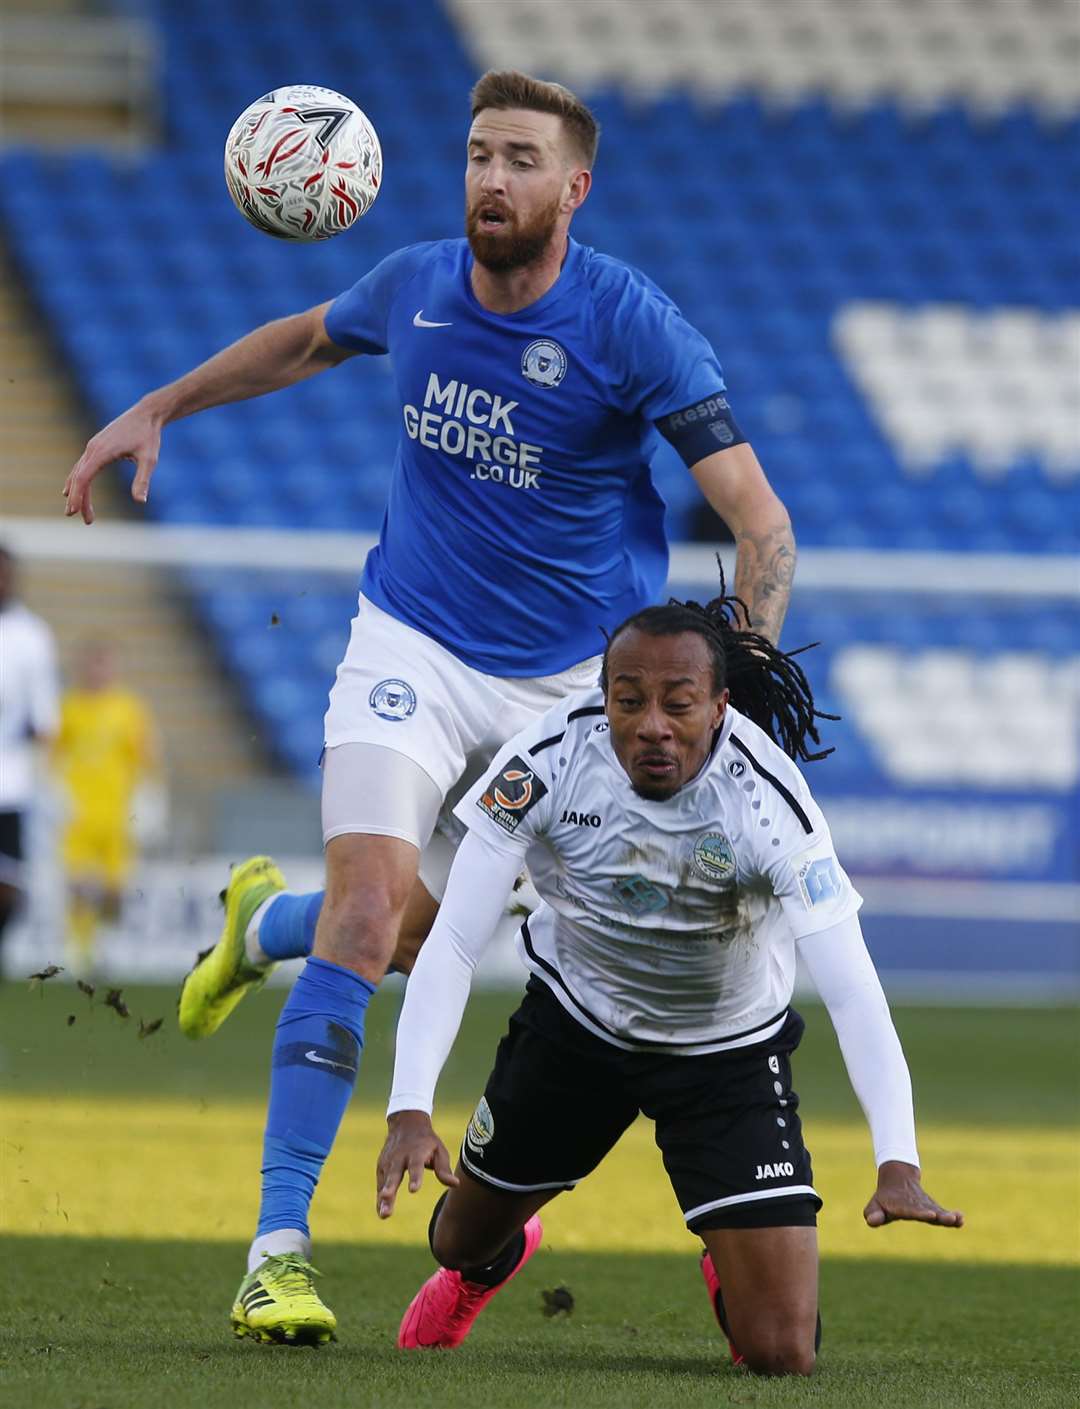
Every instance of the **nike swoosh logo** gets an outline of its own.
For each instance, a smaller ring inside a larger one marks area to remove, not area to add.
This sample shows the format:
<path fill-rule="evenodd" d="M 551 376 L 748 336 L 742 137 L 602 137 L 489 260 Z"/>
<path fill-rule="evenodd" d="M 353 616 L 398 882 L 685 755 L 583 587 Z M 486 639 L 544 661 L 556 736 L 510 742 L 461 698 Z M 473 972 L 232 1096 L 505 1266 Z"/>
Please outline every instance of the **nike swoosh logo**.
<path fill-rule="evenodd" d="M 414 314 L 413 325 L 418 328 L 437 328 L 453 325 L 448 322 L 436 322 L 427 320 L 423 318 L 423 309 L 421 308 Z"/>
<path fill-rule="evenodd" d="M 350 1073 L 355 1073 L 357 1068 L 338 1062 L 320 1057 L 314 1049 L 305 1052 L 305 1058 L 311 1062 L 337 1068 Z"/>

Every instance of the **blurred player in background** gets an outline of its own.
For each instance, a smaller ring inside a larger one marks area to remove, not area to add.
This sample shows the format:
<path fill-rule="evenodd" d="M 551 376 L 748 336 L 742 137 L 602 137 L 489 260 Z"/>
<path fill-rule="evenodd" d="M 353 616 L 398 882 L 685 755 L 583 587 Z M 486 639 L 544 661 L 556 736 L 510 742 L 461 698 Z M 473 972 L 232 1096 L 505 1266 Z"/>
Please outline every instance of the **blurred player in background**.
<path fill-rule="evenodd" d="M 35 799 L 36 748 L 49 743 L 57 729 L 59 713 L 59 689 L 55 647 L 51 629 L 19 600 L 16 593 L 16 563 L 11 551 L 0 545 L 0 951 L 8 927 L 21 902 L 24 888 L 23 867 L 28 815 Z"/>
<path fill-rule="evenodd" d="M 77 660 L 75 683 L 62 698 L 60 726 L 53 748 L 53 764 L 67 804 L 61 851 L 66 877 L 69 966 L 83 976 L 93 971 L 97 934 L 102 923 L 117 921 L 135 858 L 134 811 L 137 788 L 148 782 L 158 783 L 160 777 L 155 728 L 147 706 L 137 694 L 118 681 L 115 650 L 108 642 L 97 641 L 84 644 Z"/>
<path fill-rule="evenodd" d="M 430 1240 L 439 1267 L 405 1312 L 397 1340 L 401 1348 L 453 1348 L 465 1338 L 479 1312 L 535 1251 L 542 1237 L 538 1209 L 589 1174 L 642 1111 L 655 1122 L 656 1140 L 687 1226 L 703 1239 L 705 1284 L 736 1361 L 764 1374 L 809 1374 L 819 1341 L 816 1215 L 819 1206 L 790 1070 L 804 1022 L 790 1006 L 797 948 L 833 1020 L 850 1077 L 870 1124 L 879 1176 L 864 1216 L 871 1227 L 902 1218 L 958 1228 L 963 1216 L 940 1206 L 922 1190 L 909 1073 L 856 916 L 861 900 L 836 858 L 827 823 L 786 749 L 807 759 L 805 735 L 815 738 L 812 697 L 800 669 L 766 642 L 735 631 L 723 596 L 707 606 L 673 604 L 645 609 L 617 630 L 606 652 L 600 688 L 564 701 L 509 741 L 456 810 L 468 831 L 454 862 L 443 904 L 411 975 L 400 1019 L 386 1143 L 378 1167 L 378 1213 L 389 1218 L 402 1177 L 418 1190 L 427 1166 L 450 1188 L 431 1217 Z M 542 903 L 520 929 L 519 951 L 532 976 L 463 1141 L 455 1174 L 431 1121 L 435 1084 L 460 1024 L 474 971 L 526 857 Z"/>
<path fill-rule="evenodd" d="M 508 737 L 568 693 L 595 683 L 605 633 L 658 596 L 668 575 L 663 505 L 649 473 L 658 431 L 674 445 L 737 544 L 735 587 L 758 631 L 776 641 L 786 609 L 796 556 L 789 518 L 733 418 L 716 353 L 664 294 L 640 273 L 569 238 L 570 223 L 590 190 L 599 130 L 590 111 L 566 89 L 515 73 L 488 73 L 474 87 L 466 156 L 466 236 L 401 248 L 334 301 L 255 331 L 173 384 L 150 394 L 93 438 L 66 483 L 67 511 L 92 522 L 91 481 L 107 464 L 125 457 L 137 462 L 132 496 L 145 502 L 165 424 L 205 408 L 274 391 L 359 354 L 392 356 L 401 406 L 402 434 L 379 544 L 366 558 L 358 613 L 326 714 L 323 792 L 327 892 L 278 896 L 285 882 L 268 858 L 257 858 L 233 874 L 222 938 L 189 975 L 180 998 L 180 1024 L 191 1037 L 211 1033 L 281 957 L 311 955 L 281 1015 L 275 1039 L 258 1233 L 248 1260 L 260 1275 L 258 1337 L 266 1341 L 327 1340 L 337 1324 L 312 1283 L 307 1211 L 355 1081 L 367 1004 L 393 958 L 407 969 L 436 912 L 459 832 L 449 810 Z M 237 1334 L 257 1333 L 239 1301 L 232 1312 Z"/>

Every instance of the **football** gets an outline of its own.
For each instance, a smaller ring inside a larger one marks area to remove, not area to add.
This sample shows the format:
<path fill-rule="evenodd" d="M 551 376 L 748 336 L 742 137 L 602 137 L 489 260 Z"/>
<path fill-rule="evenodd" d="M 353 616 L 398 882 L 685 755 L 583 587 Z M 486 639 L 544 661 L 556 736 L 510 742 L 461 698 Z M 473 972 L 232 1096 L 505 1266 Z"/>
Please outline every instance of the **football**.
<path fill-rule="evenodd" d="M 317 86 L 299 85 L 272 90 L 247 107 L 234 123 L 226 141 L 224 165 L 226 182 L 232 201 L 249 222 L 264 233 L 286 240 L 311 241 L 327 239 L 344 231 L 369 210 L 378 193 L 382 172 L 381 148 L 375 129 L 361 109 L 341 93 Z"/>

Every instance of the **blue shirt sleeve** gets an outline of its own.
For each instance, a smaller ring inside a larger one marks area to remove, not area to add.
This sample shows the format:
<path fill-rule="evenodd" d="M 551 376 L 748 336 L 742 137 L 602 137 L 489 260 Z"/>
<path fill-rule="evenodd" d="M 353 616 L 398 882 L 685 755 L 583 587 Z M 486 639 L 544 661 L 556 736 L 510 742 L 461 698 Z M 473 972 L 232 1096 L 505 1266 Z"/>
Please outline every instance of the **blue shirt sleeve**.
<path fill-rule="evenodd" d="M 406 247 L 389 255 L 349 289 L 335 299 L 326 313 L 324 321 L 327 334 L 337 345 L 368 354 L 379 355 L 388 353 L 388 327 L 390 311 L 396 295 L 418 271 L 432 246 L 426 243 Z"/>
<path fill-rule="evenodd" d="M 601 350 L 613 373 L 616 393 L 624 410 L 654 421 L 724 392 L 725 386 L 722 369 L 708 340 L 685 320 L 676 305 L 645 276 L 627 266 L 614 266 L 597 305 Z"/>

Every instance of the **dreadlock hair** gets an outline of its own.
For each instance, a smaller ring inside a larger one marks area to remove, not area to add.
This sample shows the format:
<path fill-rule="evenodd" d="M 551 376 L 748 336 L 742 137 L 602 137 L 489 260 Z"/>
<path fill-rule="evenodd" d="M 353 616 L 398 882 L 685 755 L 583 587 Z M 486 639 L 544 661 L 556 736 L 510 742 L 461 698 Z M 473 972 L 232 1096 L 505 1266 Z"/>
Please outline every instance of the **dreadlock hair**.
<path fill-rule="evenodd" d="M 731 704 L 765 731 L 791 758 L 805 762 L 820 760 L 835 751 L 831 748 L 809 752 L 806 739 L 817 745 L 821 742 L 814 720 L 840 718 L 815 709 L 811 688 L 801 667 L 794 658 L 819 643 L 815 643 L 784 653 L 764 636 L 742 627 L 741 622 L 749 622 L 749 613 L 740 598 L 728 596 L 721 567 L 721 594 L 703 606 L 695 601 L 680 602 L 672 598 L 666 605 L 648 607 L 625 620 L 607 641 L 599 682 L 606 695 L 608 683 L 608 655 L 613 644 L 624 631 L 633 628 L 653 637 L 693 632 L 702 636 L 710 649 L 713 665 L 713 685 L 717 693 L 728 687 Z"/>

